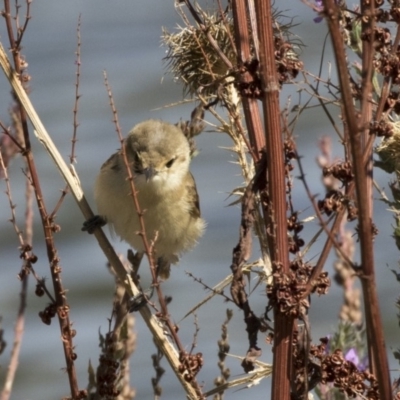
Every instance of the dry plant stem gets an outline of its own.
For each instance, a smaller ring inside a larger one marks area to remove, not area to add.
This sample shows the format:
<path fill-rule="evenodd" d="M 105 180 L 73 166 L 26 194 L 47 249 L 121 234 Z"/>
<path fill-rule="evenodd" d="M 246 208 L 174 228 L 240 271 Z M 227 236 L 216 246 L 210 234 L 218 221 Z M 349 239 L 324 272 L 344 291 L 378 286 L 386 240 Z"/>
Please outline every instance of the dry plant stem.
<path fill-rule="evenodd" d="M 226 103 L 224 104 L 227 109 L 236 129 L 240 134 L 247 148 L 249 153 L 254 161 L 260 161 L 262 154 L 262 150 L 255 151 L 253 146 L 249 142 L 241 121 L 241 115 L 238 110 L 238 107 L 233 106 L 230 104 Z M 254 138 L 254 135 L 250 135 L 251 138 Z"/>
<path fill-rule="evenodd" d="M 381 95 L 379 99 L 378 106 L 376 111 L 375 120 L 378 121 L 381 119 L 385 103 L 389 95 L 392 83 L 390 76 L 384 77 L 381 93 Z M 395 56 L 397 50 L 400 43 L 400 26 L 399 24 L 396 31 L 396 35 L 391 50 L 391 55 Z M 371 147 L 373 142 L 376 137 L 370 137 Z M 370 151 L 368 145 L 367 149 Z"/>
<path fill-rule="evenodd" d="M 325 114 L 329 120 L 329 121 L 331 125 L 334 129 L 336 134 L 343 143 L 344 139 L 341 132 L 339 127 L 336 123 L 333 117 L 329 111 L 326 103 L 327 101 L 326 99 L 322 99 L 319 95 L 317 86 L 315 87 L 308 81 L 305 73 L 303 73 L 303 75 L 307 82 L 307 84 L 311 89 L 314 95 L 317 99 Z"/>
<path fill-rule="evenodd" d="M 0 396 L 0 400 L 7 400 L 11 397 L 12 388 L 19 362 L 18 363 L 19 358 L 20 350 L 22 343 L 22 339 L 24 331 L 25 321 L 25 314 L 27 294 L 28 280 L 29 275 L 25 275 L 22 280 L 21 284 L 20 301 L 17 319 L 15 324 L 14 333 L 15 331 L 13 345 L 10 362 L 8 366 L 7 375 L 5 379 L 4 386 Z"/>
<path fill-rule="evenodd" d="M 230 61 L 222 51 L 219 46 L 215 39 L 212 36 L 210 32 L 204 24 L 202 20 L 193 6 L 190 1 L 191 0 L 184 0 L 184 1 L 193 17 L 207 37 L 210 43 L 211 44 L 218 55 L 228 68 L 228 69 L 232 69 L 232 64 Z"/>
<path fill-rule="evenodd" d="M 369 158 L 364 167 L 366 179 L 366 189 L 362 200 L 366 202 L 366 211 L 369 213 L 364 216 L 369 217 L 371 222 L 373 219 L 373 204 L 372 200 L 373 190 L 373 158 L 371 149 L 366 153 L 366 146 L 369 139 L 373 141 L 376 135 L 371 135 L 368 128 L 372 117 L 372 84 L 371 80 L 373 71 L 374 47 L 373 49 L 375 35 L 374 28 L 374 1 L 368 6 L 365 1 L 361 1 L 361 15 L 368 16 L 367 19 L 362 18 L 362 32 L 370 32 L 370 40 L 362 40 L 362 71 L 361 75 L 362 79 L 361 85 L 362 89 L 360 104 L 361 113 L 360 114 L 360 128 L 361 140 L 360 144 L 361 152 L 364 156 Z M 373 356 L 372 342 L 370 337 L 371 333 L 367 328 L 369 361 L 372 361 L 371 367 L 373 373 L 379 365 L 375 364 L 377 360 Z M 364 164 L 361 157 L 360 162 L 363 167 Z M 373 237 L 370 239 L 373 241 Z M 372 273 L 374 274 L 373 268 Z"/>
<path fill-rule="evenodd" d="M 44 231 L 47 255 L 49 261 L 52 280 L 55 293 L 55 297 L 58 317 L 62 339 L 62 343 L 64 351 L 72 398 L 78 398 L 79 391 L 76 372 L 73 359 L 74 358 L 70 319 L 69 318 L 69 307 L 66 300 L 65 291 L 62 283 L 61 274 L 61 267 L 59 264 L 59 259 L 54 240 L 52 223 L 47 212 L 42 193 L 39 179 L 30 146 L 29 140 L 27 140 L 27 125 L 26 120 L 23 124 L 26 150 L 25 155 L 26 160 L 31 177 L 34 189 L 39 212 L 41 218 Z"/>
<path fill-rule="evenodd" d="M 270 252 L 273 269 L 280 267 L 280 272 L 284 274 L 289 272 L 289 263 L 287 234 L 286 199 L 286 182 L 285 178 L 283 142 L 280 125 L 279 84 L 276 71 L 275 58 L 275 50 L 273 40 L 273 25 L 271 4 L 269 0 L 255 2 L 260 46 L 260 75 L 262 86 L 262 103 L 265 122 L 266 145 L 268 150 L 267 163 L 267 171 L 268 191 L 270 198 L 270 211 L 266 210 L 265 214 L 270 222 L 269 229 L 273 246 L 270 246 Z M 272 387 L 271 400 L 290 400 L 292 330 L 294 325 L 293 317 L 282 314 L 275 307 L 274 312 L 274 347 Z"/>
<path fill-rule="evenodd" d="M 123 392 L 128 396 L 124 398 L 129 399 L 134 398 L 128 394 L 132 394 L 130 385 L 129 362 L 130 357 L 136 348 L 136 333 L 133 328 L 135 320 L 133 314 L 128 314 L 127 306 L 129 299 L 128 294 L 122 284 L 119 284 L 116 279 L 116 285 L 115 302 L 113 310 L 113 315 L 115 319 L 114 327 L 112 331 L 112 336 L 114 344 L 121 341 L 121 331 L 126 328 L 127 332 L 123 334 L 125 337 L 123 341 L 123 356 L 119 357 L 117 353 L 122 350 L 116 350 L 111 344 L 110 351 L 112 356 L 116 354 L 120 361 L 120 367 L 122 372 L 120 378 L 120 389 L 121 393 L 119 398 L 124 399 Z"/>
<path fill-rule="evenodd" d="M 331 228 L 328 227 L 327 223 L 323 218 L 323 216 L 315 200 L 315 196 L 313 196 L 306 180 L 304 170 L 299 156 L 297 153 L 296 156 L 300 172 L 300 178 L 302 181 L 309 199 L 313 207 L 320 224 L 328 237 L 316 267 L 308 283 L 308 289 L 303 293 L 302 297 L 305 298 L 311 293 L 307 290 L 312 290 L 312 282 L 314 278 L 318 277 L 323 267 L 332 245 L 334 245 L 341 256 L 348 264 L 355 268 L 355 266 L 351 259 L 343 252 L 340 245 L 336 239 L 335 236 L 339 228 L 346 211 L 345 207 L 337 213 L 333 224 Z M 354 185 L 352 182 L 346 189 L 347 196 L 351 196 L 354 191 Z"/>
<path fill-rule="evenodd" d="M 12 68 L 2 45 L 0 43 L 0 64 L 15 93 L 25 110 L 34 127 L 36 136 L 48 152 L 63 177 L 67 183 L 85 219 L 90 219 L 94 215 L 84 195 L 77 175 L 72 167 L 68 167 L 47 132 L 33 107 L 18 78 L 18 76 Z M 158 345 L 162 350 L 175 373 L 191 399 L 197 399 L 196 393 L 193 389 L 182 377 L 178 369 L 180 363 L 176 351 L 165 335 L 163 330 L 157 318 L 152 314 L 147 306 L 140 309 L 140 313 Z M 109 261 L 121 282 L 123 282 L 132 295 L 136 295 L 140 293 L 139 289 L 129 280 L 129 276 L 111 244 L 108 240 L 102 229 L 97 228 L 94 233 L 99 245 Z"/>
<path fill-rule="evenodd" d="M 371 32 L 371 37 L 369 41 L 365 40 L 362 41 L 362 80 L 361 85 L 362 89 L 360 106 L 361 110 L 360 132 L 361 136 L 361 150 L 361 154 L 364 154 L 368 140 L 371 136 L 368 128 L 372 117 L 372 83 L 374 52 L 374 41 L 375 36 L 374 31 L 374 2 L 371 2 L 368 6 L 366 1 L 361 1 L 361 14 L 366 16 L 369 15 L 367 22 L 364 17 L 362 20 L 362 31 L 366 32 L 367 30 Z M 367 203 L 367 207 L 371 221 L 373 217 L 372 194 L 373 187 L 372 164 L 372 150 L 368 154 L 370 159 L 369 163 L 365 166 L 366 184 L 367 191 L 364 194 L 364 198 Z M 363 165 L 361 158 L 360 160 L 361 165 Z"/>
<path fill-rule="evenodd" d="M 306 298 L 310 295 L 314 288 L 314 283 L 322 271 L 331 249 L 333 245 L 341 252 L 340 248 L 334 236 L 339 229 L 343 218 L 345 214 L 345 208 L 336 214 L 335 219 L 330 230 L 329 228 L 323 219 L 320 211 L 308 186 L 300 159 L 297 155 L 298 166 L 301 174 L 300 178 L 302 181 L 309 199 L 324 230 L 328 236 L 314 269 L 306 285 L 306 289 L 302 295 L 302 298 Z M 342 251 L 341 253 L 348 261 L 348 258 Z M 352 188 L 354 188 L 353 184 Z"/>
<path fill-rule="evenodd" d="M 340 251 L 340 247 L 334 236 L 339 229 L 342 220 L 345 214 L 345 209 L 343 209 L 336 214 L 333 224 L 330 230 L 325 222 L 312 194 L 307 183 L 301 161 L 297 154 L 297 159 L 300 172 L 301 173 L 300 178 L 303 182 L 307 195 L 322 226 L 328 236 L 320 256 L 316 264 L 316 266 L 307 284 L 307 288 L 302 297 L 305 298 L 309 296 L 313 288 L 313 280 L 319 276 L 325 264 L 326 260 L 333 245 Z M 341 252 L 345 260 L 350 264 L 352 263 L 345 254 Z M 352 184 L 348 192 L 350 194 L 353 192 L 354 186 Z"/>
<path fill-rule="evenodd" d="M 26 0 L 26 14 L 24 24 L 21 28 L 19 25 L 19 21 L 18 14 L 19 8 L 22 6 L 16 6 L 16 29 L 18 33 L 18 37 L 15 43 L 15 44 L 18 49 L 21 43 L 25 32 L 27 28 L 28 23 L 31 18 L 30 13 L 30 6 L 32 2 L 32 0 Z"/>
<path fill-rule="evenodd" d="M 56 204 L 53 210 L 49 216 L 49 218 L 51 221 L 55 218 L 57 213 L 61 207 L 65 198 L 69 192 L 68 186 L 67 186 L 61 191 L 61 195 Z"/>
<path fill-rule="evenodd" d="M 249 389 L 251 386 L 259 384 L 261 380 L 270 376 L 272 372 L 273 366 L 267 365 L 263 367 L 260 367 L 243 377 L 237 378 L 222 384 L 212 389 L 205 393 L 205 396 L 208 397 L 219 393 L 223 393 L 225 391 L 236 387 L 240 385 L 247 385 L 242 389 Z M 250 395 L 246 398 L 251 398 L 251 395 Z"/>
<path fill-rule="evenodd" d="M 162 313 L 162 319 L 168 328 L 169 332 L 178 348 L 180 354 L 186 353 L 185 349 L 179 337 L 175 326 L 170 317 L 165 299 L 157 275 L 153 254 L 153 246 L 148 243 L 143 215 L 139 202 L 130 164 L 126 154 L 124 141 L 119 124 L 117 110 L 116 110 L 112 94 L 111 89 L 108 83 L 106 72 L 104 72 L 104 78 L 110 102 L 110 104 L 113 114 L 113 121 L 116 127 L 116 131 L 120 141 L 121 147 L 121 154 L 123 158 L 131 188 L 131 192 L 135 209 L 136 209 L 140 223 L 140 231 L 138 234 L 142 237 L 145 253 L 148 259 L 152 276 L 152 283 L 156 290 Z M 200 398 L 202 397 L 202 391 L 196 379 L 194 377 L 190 383 Z M 182 374 L 179 375 L 183 378 Z"/>
<path fill-rule="evenodd" d="M 73 112 L 73 132 L 72 145 L 70 158 L 70 162 L 72 165 L 75 161 L 75 145 L 77 141 L 77 130 L 79 125 L 78 118 L 78 109 L 79 101 L 81 96 L 79 93 L 80 76 L 81 74 L 80 70 L 81 64 L 81 36 L 80 32 L 81 24 L 81 14 L 78 18 L 77 35 L 77 40 L 76 63 L 76 71 L 75 94 L 75 100 Z"/>
<path fill-rule="evenodd" d="M 11 394 L 11 390 L 18 364 L 19 354 L 22 342 L 22 338 L 25 328 L 25 311 L 28 292 L 28 282 L 29 276 L 27 273 L 22 279 L 21 285 L 20 300 L 17 319 L 14 330 L 15 332 L 13 348 L 11 359 L 6 379 L 5 390 L 9 389 L 8 396 L 2 394 L 1 400 L 7 400 Z M 32 207 L 33 203 L 33 189 L 29 179 L 25 179 L 26 187 L 26 197 L 25 220 L 25 243 L 32 245 L 33 233 L 33 211 Z"/>
<path fill-rule="evenodd" d="M 230 27 L 229 23 L 226 19 L 225 14 L 223 9 L 221 0 L 219 0 L 217 1 L 218 5 L 218 8 L 221 20 L 224 22 L 225 28 L 228 35 L 231 46 L 236 55 L 237 53 L 237 49 L 235 46 L 234 40 L 230 31 Z"/>
<path fill-rule="evenodd" d="M 200 329 L 199 322 L 196 314 L 194 314 L 194 322 L 195 330 L 193 334 L 193 338 L 189 354 L 192 354 L 194 350 L 198 345 L 198 336 Z"/>
<path fill-rule="evenodd" d="M 21 153 L 25 150 L 24 149 L 18 141 L 10 134 L 10 130 L 0 121 L 0 126 L 2 129 L 4 134 L 8 136 L 16 146 Z"/>
<path fill-rule="evenodd" d="M 20 351 L 24 331 L 26 302 L 28 281 L 29 276 L 27 273 L 23 278 L 21 284 L 20 301 L 16 323 L 15 322 L 13 347 L 10 361 L 8 367 L 3 389 L 0 396 L 0 400 L 8 400 L 10 397 L 15 376 L 17 370 Z M 12 200 L 9 179 L 7 170 L 0 151 L 0 165 L 4 173 L 4 177 L 7 188 L 6 193 L 9 199 L 10 208 L 12 215 L 11 221 L 13 225 L 20 242 L 21 248 L 25 245 L 25 241 L 16 223 L 15 208 Z M 28 182 L 27 195 L 26 222 L 27 239 L 26 243 L 32 243 L 32 220 L 31 205 L 30 186 Z"/>
<path fill-rule="evenodd" d="M 189 273 L 186 270 L 186 274 L 197 282 L 204 286 L 204 288 L 210 291 L 211 293 L 189 310 L 178 322 L 180 322 L 186 318 L 191 314 L 192 314 L 202 306 L 216 295 L 220 295 L 224 298 L 226 302 L 234 301 L 228 297 L 224 295 L 224 288 L 231 283 L 233 278 L 232 273 L 227 276 L 220 282 L 215 286 L 211 288 L 203 283 L 201 279 L 194 277 L 193 274 Z"/>
<path fill-rule="evenodd" d="M 231 268 L 233 275 L 232 284 L 230 290 L 233 301 L 237 306 L 243 310 L 249 341 L 249 353 L 254 350 L 258 350 L 257 343 L 257 338 L 259 327 L 259 321 L 251 310 L 247 294 L 245 289 L 246 283 L 242 270 L 242 266 L 248 259 L 251 253 L 252 239 L 252 232 L 254 208 L 254 198 L 253 185 L 249 183 L 242 198 L 242 210 L 239 242 L 233 251 L 232 263 Z"/>
<path fill-rule="evenodd" d="M 363 289 L 368 341 L 372 357 L 369 365 L 376 367 L 373 371 L 377 378 L 381 399 L 392 399 L 390 379 L 380 312 L 375 282 L 373 242 L 373 231 L 370 202 L 364 200 L 365 195 L 368 191 L 368 185 L 372 184 L 372 178 L 368 169 L 369 164 L 364 161 L 364 149 L 362 143 L 362 132 L 368 128 L 360 123 L 365 121 L 365 117 L 356 113 L 351 92 L 344 46 L 339 24 L 339 11 L 334 0 L 324 0 L 325 13 L 331 35 L 340 83 L 345 121 L 348 127 L 351 150 L 355 179 L 356 195 L 359 213 L 359 237 L 361 248 L 361 280 Z M 368 101 L 369 97 L 362 99 L 362 104 Z M 365 105 L 362 110 L 367 110 Z M 372 24 L 373 18 L 369 18 Z"/>
<path fill-rule="evenodd" d="M 391 86 L 392 86 L 391 77 L 384 77 L 383 83 L 380 97 L 374 119 L 377 121 L 381 120 L 384 107 L 390 92 Z M 369 156 L 371 154 L 373 145 L 375 139 L 375 135 L 371 135 L 368 139 L 365 151 L 365 162 L 367 165 L 370 161 Z M 398 26 L 396 32 L 395 39 L 392 46 L 391 53 L 393 55 L 395 55 L 400 43 L 400 26 Z"/>
<path fill-rule="evenodd" d="M 246 124 L 248 131 L 252 150 L 255 157 L 254 162 L 260 161 L 261 156 L 261 152 L 265 147 L 265 136 L 263 130 L 258 103 L 257 99 L 244 95 L 241 96 L 241 97 Z M 250 40 L 247 12 L 246 11 L 246 4 L 245 0 L 234 0 L 232 3 L 235 39 L 239 66 L 243 67 L 245 63 L 251 61 Z M 246 84 L 252 81 L 253 79 L 247 70 L 240 75 L 240 83 Z"/>
<path fill-rule="evenodd" d="M 80 51 L 81 43 L 80 36 L 81 18 L 80 14 L 78 19 L 77 36 L 77 51 L 76 53 L 77 57 L 76 62 L 77 68 L 76 72 L 75 93 L 75 99 L 73 111 L 73 130 L 70 160 L 71 165 L 76 162 L 75 151 L 75 146 L 77 141 L 77 130 L 79 125 L 77 115 L 78 117 L 78 105 L 80 97 L 79 91 L 80 73 L 80 64 L 81 66 L 80 57 Z M 69 191 L 67 184 L 63 191 L 55 207 L 50 216 L 51 221 L 55 217 Z"/>
<path fill-rule="evenodd" d="M 81 15 L 79 15 L 78 20 L 77 34 L 77 38 L 76 65 L 77 65 L 76 70 L 75 95 L 75 99 L 73 111 L 73 130 L 70 160 L 71 165 L 76 162 L 75 151 L 75 146 L 77 141 L 77 132 L 79 124 L 78 121 L 78 108 L 80 96 L 79 92 L 80 74 L 80 69 L 81 63 L 80 58 L 81 38 L 80 34 L 81 20 Z M 67 185 L 63 191 L 55 207 L 50 216 L 51 219 L 53 219 L 60 208 L 69 190 Z"/>
<path fill-rule="evenodd" d="M 59 264 L 59 258 L 55 246 L 51 220 L 45 206 L 42 192 L 31 148 L 26 112 L 20 103 L 20 118 L 23 131 L 25 146 L 24 156 L 27 164 L 35 194 L 44 232 L 46 247 L 55 294 L 57 312 L 62 339 L 62 343 L 64 352 L 69 380 L 71 395 L 73 399 L 78 398 L 79 391 L 76 372 L 74 364 L 74 356 L 71 329 L 71 324 L 69 318 L 69 307 L 67 303 L 64 289 L 61 278 L 61 268 Z M 19 43 L 16 43 L 13 33 L 9 1 L 5 1 L 5 17 L 10 44 L 12 51 L 16 73 L 20 75 L 21 69 L 21 60 L 19 50 Z M 21 89 L 25 92 L 21 86 Z"/>
<path fill-rule="evenodd" d="M 13 225 L 15 231 L 19 240 L 20 244 L 20 248 L 23 248 L 26 244 L 21 231 L 18 227 L 17 224 L 15 210 L 15 206 L 12 200 L 11 190 L 7 167 L 5 166 L 3 158 L 1 152 L 0 153 L 0 166 L 2 169 L 4 174 L 4 178 L 6 185 L 6 190 L 5 194 L 6 194 L 9 200 L 9 204 L 11 213 L 11 217 L 10 221 Z"/>
<path fill-rule="evenodd" d="M 202 279 L 195 276 L 192 273 L 185 271 L 187 275 L 193 279 L 193 280 L 201 285 L 205 291 L 207 291 L 211 292 L 211 296 L 213 297 L 215 295 L 219 295 L 224 298 L 225 303 L 233 302 L 231 298 L 225 295 L 222 289 L 218 290 L 204 283 Z M 227 284 L 232 280 L 231 276 L 230 275 L 228 279 L 226 279 Z M 190 313 L 193 313 L 197 308 L 198 310 L 198 304 L 194 309 L 190 310 Z M 187 313 L 182 319 L 186 318 L 189 314 Z M 207 299 L 210 297 L 208 296 L 205 298 Z"/>
<path fill-rule="evenodd" d="M 254 47 L 254 51 L 256 59 L 259 60 L 259 43 L 257 27 L 257 20 L 255 6 L 255 0 L 247 0 L 247 4 L 249 16 L 249 20 L 252 34 L 252 42 Z"/>

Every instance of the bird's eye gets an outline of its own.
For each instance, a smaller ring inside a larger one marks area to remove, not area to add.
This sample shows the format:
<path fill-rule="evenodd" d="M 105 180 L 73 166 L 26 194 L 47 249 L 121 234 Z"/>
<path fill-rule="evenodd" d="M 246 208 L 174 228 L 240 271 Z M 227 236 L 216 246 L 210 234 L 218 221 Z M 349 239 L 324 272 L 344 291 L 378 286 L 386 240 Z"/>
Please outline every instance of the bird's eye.
<path fill-rule="evenodd" d="M 175 160 L 175 158 L 172 158 L 171 160 L 166 163 L 166 167 L 169 168 L 172 166 Z"/>

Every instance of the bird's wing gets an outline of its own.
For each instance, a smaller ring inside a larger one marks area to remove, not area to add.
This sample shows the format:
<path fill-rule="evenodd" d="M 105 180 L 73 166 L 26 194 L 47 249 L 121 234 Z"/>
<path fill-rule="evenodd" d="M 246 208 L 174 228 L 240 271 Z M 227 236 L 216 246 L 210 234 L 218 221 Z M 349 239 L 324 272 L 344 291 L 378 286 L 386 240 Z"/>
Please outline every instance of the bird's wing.
<path fill-rule="evenodd" d="M 201 215 L 200 210 L 199 198 L 198 193 L 196 187 L 195 181 L 192 174 L 189 171 L 190 177 L 190 178 L 187 183 L 186 187 L 188 195 L 188 202 L 190 206 L 189 211 L 190 215 L 194 218 L 200 218 Z"/>
<path fill-rule="evenodd" d="M 120 152 L 116 152 L 108 158 L 108 160 L 104 162 L 101 168 L 101 170 L 110 169 L 115 172 L 119 171 L 120 169 L 119 156 L 120 158 Z"/>

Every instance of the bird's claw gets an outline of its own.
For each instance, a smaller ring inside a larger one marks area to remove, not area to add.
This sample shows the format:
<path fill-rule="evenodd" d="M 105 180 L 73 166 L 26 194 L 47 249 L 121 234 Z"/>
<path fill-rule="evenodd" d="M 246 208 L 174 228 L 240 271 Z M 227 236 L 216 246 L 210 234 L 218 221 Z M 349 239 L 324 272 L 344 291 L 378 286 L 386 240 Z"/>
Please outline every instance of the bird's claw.
<path fill-rule="evenodd" d="M 106 225 L 106 220 L 102 217 L 98 215 L 94 216 L 83 223 L 83 227 L 80 230 L 85 231 L 89 233 L 89 234 L 93 234 L 96 228 Z"/>
<path fill-rule="evenodd" d="M 148 301 L 152 296 L 154 291 L 154 290 L 153 286 L 145 291 L 140 293 L 129 300 L 128 307 L 129 312 L 133 312 L 138 311 L 145 305 L 146 305 Z"/>

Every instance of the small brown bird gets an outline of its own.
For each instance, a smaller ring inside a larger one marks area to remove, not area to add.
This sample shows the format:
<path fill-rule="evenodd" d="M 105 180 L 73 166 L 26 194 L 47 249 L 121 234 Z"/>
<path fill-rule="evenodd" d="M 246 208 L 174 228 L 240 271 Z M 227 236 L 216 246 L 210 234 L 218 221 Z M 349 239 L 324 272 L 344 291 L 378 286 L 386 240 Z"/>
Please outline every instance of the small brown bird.
<path fill-rule="evenodd" d="M 155 243 L 153 248 L 158 261 L 158 275 L 163 279 L 168 279 L 170 270 L 170 264 L 177 262 L 180 254 L 192 248 L 204 231 L 205 223 L 200 215 L 199 200 L 194 179 L 189 170 L 190 158 L 189 143 L 181 130 L 174 125 L 159 120 L 149 120 L 138 124 L 131 130 L 124 143 L 129 165 L 131 165 L 134 182 L 140 206 L 143 215 L 147 241 Z M 119 237 L 140 252 L 144 252 L 143 238 L 138 234 L 140 229 L 139 217 L 132 198 L 130 182 L 127 178 L 127 171 L 120 151 L 111 156 L 103 165 L 95 183 L 95 198 L 99 214 L 112 228 Z"/>

